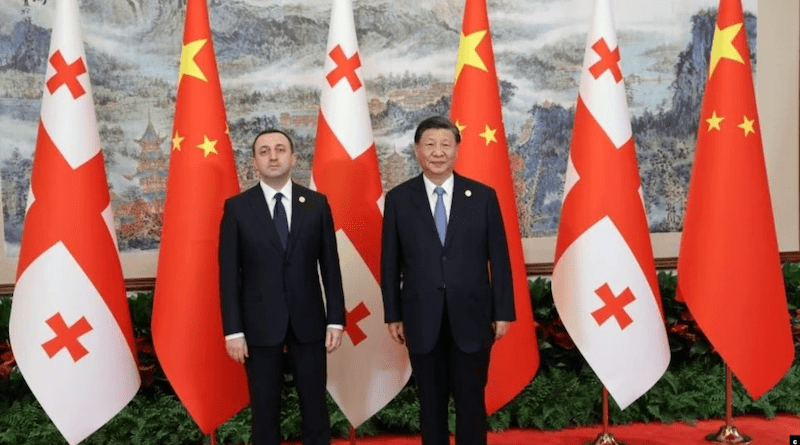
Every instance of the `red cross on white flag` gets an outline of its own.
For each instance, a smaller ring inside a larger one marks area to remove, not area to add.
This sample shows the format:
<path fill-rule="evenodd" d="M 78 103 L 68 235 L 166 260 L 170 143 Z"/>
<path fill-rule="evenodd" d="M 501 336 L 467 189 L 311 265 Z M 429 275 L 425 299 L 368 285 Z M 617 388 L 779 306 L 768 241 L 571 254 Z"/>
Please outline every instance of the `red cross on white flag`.
<path fill-rule="evenodd" d="M 379 279 L 383 195 L 365 90 L 361 76 L 362 71 L 355 31 L 351 0 L 333 0 L 330 30 L 325 59 L 323 84 L 312 173 L 313 186 L 326 195 L 331 206 L 337 238 L 347 311 L 347 323 L 341 348 L 328 357 L 328 390 L 351 424 L 357 427 L 386 405 L 404 386 L 410 376 L 411 370 L 406 348 L 394 342 L 388 334 L 382 316 L 382 302 Z"/>
<path fill-rule="evenodd" d="M 35 153 L 10 320 L 10 339 L 18 365 L 28 385 L 54 424 L 69 443 L 78 443 L 111 419 L 133 398 L 140 385 L 127 301 L 118 252 L 108 189 L 81 35 L 77 0 L 57 0 Z"/>
<path fill-rule="evenodd" d="M 610 0 L 596 0 L 592 24 L 589 31 L 576 111 L 557 240 L 552 286 L 555 305 L 568 332 L 587 361 L 622 410 L 647 391 L 663 374 L 669 362 L 670 354 L 660 306 L 659 294 L 647 220 L 641 195 L 639 173 L 630 123 Z"/>

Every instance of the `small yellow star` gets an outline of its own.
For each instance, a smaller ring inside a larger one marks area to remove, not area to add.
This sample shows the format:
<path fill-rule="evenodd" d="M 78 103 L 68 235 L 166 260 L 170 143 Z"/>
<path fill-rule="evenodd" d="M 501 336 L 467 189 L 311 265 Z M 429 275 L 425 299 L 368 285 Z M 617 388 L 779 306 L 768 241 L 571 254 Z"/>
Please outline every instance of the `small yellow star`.
<path fill-rule="evenodd" d="M 178 132 L 176 131 L 175 130 L 175 134 L 172 140 L 172 149 L 174 150 L 181 151 L 181 144 L 184 139 L 184 137 L 180 136 Z"/>
<path fill-rule="evenodd" d="M 718 26 L 715 29 L 710 57 L 709 68 L 709 79 L 712 76 L 720 60 L 723 58 L 729 59 L 743 64 L 744 62 L 740 53 L 733 45 L 733 41 L 742 27 L 742 23 L 738 23 L 721 30 Z"/>
<path fill-rule="evenodd" d="M 226 125 L 225 134 L 229 134 L 229 127 L 226 121 Z"/>
<path fill-rule="evenodd" d="M 755 120 L 753 118 L 752 120 L 748 119 L 746 115 L 744 116 L 743 117 L 743 122 L 740 124 L 736 126 L 744 130 L 744 135 L 745 137 L 749 135 L 751 133 L 755 133 L 755 131 L 753 127 L 754 125 Z"/>
<path fill-rule="evenodd" d="M 712 116 L 708 119 L 705 121 L 709 124 L 708 131 L 711 131 L 712 129 L 721 130 L 720 123 L 726 118 L 717 116 L 715 111 L 713 111 Z"/>
<path fill-rule="evenodd" d="M 460 133 L 463 133 L 467 126 L 460 123 L 459 120 L 456 120 L 455 125 L 458 129 Z"/>
<path fill-rule="evenodd" d="M 458 53 L 455 79 L 456 83 L 464 66 L 467 65 L 472 66 L 485 72 L 489 71 L 477 51 L 477 47 L 485 36 L 487 35 L 487 30 L 480 30 L 465 36 L 462 31 L 460 38 L 459 51 Z"/>
<path fill-rule="evenodd" d="M 497 141 L 495 137 L 496 129 L 491 129 L 486 123 L 485 127 L 485 131 L 483 133 L 479 134 L 479 136 L 484 138 L 486 143 L 487 147 L 491 141 L 496 143 Z"/>
<path fill-rule="evenodd" d="M 204 151 L 204 157 L 207 157 L 211 153 L 218 154 L 218 153 L 215 147 L 218 140 L 209 140 L 207 136 L 204 135 L 204 142 L 196 147 Z"/>
<path fill-rule="evenodd" d="M 189 75 L 205 82 L 208 80 L 194 59 L 207 42 L 207 39 L 199 39 L 183 45 L 182 50 L 178 84 L 179 86 L 184 75 Z"/>

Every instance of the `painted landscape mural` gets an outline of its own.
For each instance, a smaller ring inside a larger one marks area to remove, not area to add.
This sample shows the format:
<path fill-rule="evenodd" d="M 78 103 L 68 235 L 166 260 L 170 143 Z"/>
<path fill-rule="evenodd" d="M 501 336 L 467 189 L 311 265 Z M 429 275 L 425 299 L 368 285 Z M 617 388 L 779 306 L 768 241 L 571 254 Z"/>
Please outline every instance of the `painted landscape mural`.
<path fill-rule="evenodd" d="M 87 56 L 112 199 L 119 245 L 122 252 L 158 250 L 185 8 L 184 0 L 80 0 Z M 526 238 L 553 237 L 557 230 L 579 76 L 592 0 L 489 0 L 488 5 L 522 234 Z M 716 11 L 716 0 L 683 0 L 679 2 L 618 0 L 616 22 L 647 212 L 652 232 L 680 232 Z M 307 186 L 312 159 L 330 11 L 330 0 L 209 0 L 211 24 L 241 187 L 249 187 L 258 180 L 251 163 L 250 145 L 255 134 L 265 127 L 285 128 L 293 137 L 299 157 L 295 180 Z M 463 0 L 398 1 L 393 0 L 354 0 L 354 13 L 369 107 L 385 190 L 420 172 L 413 157 L 413 129 L 422 118 L 448 112 L 463 9 Z M 0 159 L 5 255 L 16 256 L 21 236 L 53 13 L 53 0 L 4 0 L 0 5 Z M 753 66 L 755 72 L 756 0 L 745 0 L 744 5 Z"/>

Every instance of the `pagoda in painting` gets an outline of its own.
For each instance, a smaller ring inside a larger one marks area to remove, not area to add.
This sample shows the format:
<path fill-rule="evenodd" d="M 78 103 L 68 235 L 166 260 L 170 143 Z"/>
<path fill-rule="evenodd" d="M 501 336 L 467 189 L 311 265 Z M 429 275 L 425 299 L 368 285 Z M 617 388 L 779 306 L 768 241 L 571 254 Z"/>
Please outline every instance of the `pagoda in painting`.
<path fill-rule="evenodd" d="M 161 150 L 161 144 L 166 140 L 167 136 L 162 136 L 158 134 L 153 125 L 149 115 L 148 116 L 148 123 L 144 133 L 140 139 L 133 140 L 138 143 L 141 148 L 141 154 L 139 158 L 136 177 L 138 177 L 141 191 L 146 201 L 154 202 L 159 201 L 163 204 L 165 194 L 167 179 L 167 171 L 168 159 Z"/>
<path fill-rule="evenodd" d="M 129 195 L 122 199 L 115 195 L 115 221 L 117 225 L 120 250 L 148 250 L 157 248 L 159 242 L 166 190 L 168 162 L 168 158 L 162 151 L 161 146 L 167 138 L 156 131 L 148 114 L 148 122 L 145 130 L 141 138 L 133 140 L 141 147 L 136 173 L 128 178 L 133 179 L 138 179 L 140 189 L 133 196 Z"/>

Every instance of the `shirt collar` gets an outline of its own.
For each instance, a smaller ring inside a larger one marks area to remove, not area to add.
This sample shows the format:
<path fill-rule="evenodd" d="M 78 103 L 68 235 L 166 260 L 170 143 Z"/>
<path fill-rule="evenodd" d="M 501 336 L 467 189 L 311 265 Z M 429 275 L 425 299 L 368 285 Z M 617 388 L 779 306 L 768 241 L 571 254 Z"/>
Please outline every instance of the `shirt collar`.
<path fill-rule="evenodd" d="M 259 181 L 259 183 L 268 203 L 274 203 L 274 197 L 278 192 L 282 193 L 287 202 L 291 202 L 292 196 L 292 181 L 288 180 L 280 190 L 276 190 L 262 181 Z"/>
<path fill-rule="evenodd" d="M 451 172 L 451 175 L 443 182 L 441 186 L 444 190 L 446 195 L 452 196 L 454 185 L 454 176 Z M 432 195 L 437 185 L 435 184 L 423 174 L 423 179 L 427 195 Z"/>

